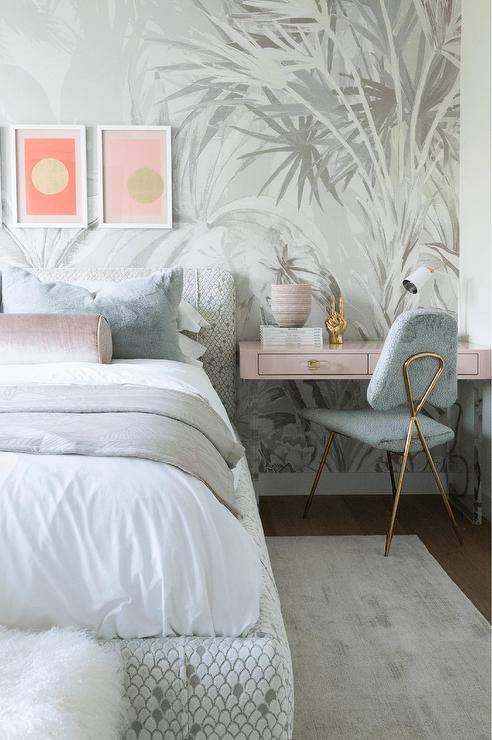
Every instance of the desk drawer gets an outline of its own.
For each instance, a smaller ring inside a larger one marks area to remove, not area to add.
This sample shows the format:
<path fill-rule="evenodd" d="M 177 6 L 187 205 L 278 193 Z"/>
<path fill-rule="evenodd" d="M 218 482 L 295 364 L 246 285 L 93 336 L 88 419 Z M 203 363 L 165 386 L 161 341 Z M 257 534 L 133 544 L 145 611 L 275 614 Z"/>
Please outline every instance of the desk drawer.
<path fill-rule="evenodd" d="M 479 367 L 478 362 L 478 354 L 474 353 L 458 354 L 457 363 L 457 375 L 478 375 L 478 371 Z M 369 374 L 373 373 L 379 358 L 379 354 L 369 354 Z"/>
<path fill-rule="evenodd" d="M 474 353 L 467 353 L 458 355 L 457 367 L 457 375 L 478 375 L 479 366 L 478 361 L 478 354 Z"/>
<path fill-rule="evenodd" d="M 329 355 L 313 352 L 315 353 L 289 354 L 259 354 L 259 375 L 296 375 L 300 376 L 309 375 L 318 376 L 329 375 L 367 375 L 367 355 L 350 353 L 334 356 L 334 353 Z"/>
<path fill-rule="evenodd" d="M 379 353 L 377 354 L 369 354 L 369 358 L 368 362 L 369 368 L 369 374 L 371 374 L 372 375 L 379 359 L 380 355 Z"/>

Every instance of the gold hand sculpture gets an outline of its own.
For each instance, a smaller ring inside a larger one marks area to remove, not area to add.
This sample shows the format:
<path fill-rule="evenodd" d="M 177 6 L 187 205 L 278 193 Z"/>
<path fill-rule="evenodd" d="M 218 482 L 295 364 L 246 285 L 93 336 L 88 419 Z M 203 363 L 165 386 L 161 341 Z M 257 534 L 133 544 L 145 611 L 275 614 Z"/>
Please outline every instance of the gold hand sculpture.
<path fill-rule="evenodd" d="M 336 308 L 336 303 L 335 298 L 332 294 L 330 301 L 329 314 L 325 322 L 326 328 L 329 334 L 329 344 L 343 344 L 343 335 L 347 327 L 347 322 L 344 316 L 344 304 L 343 297 L 340 295 L 338 311 Z"/>

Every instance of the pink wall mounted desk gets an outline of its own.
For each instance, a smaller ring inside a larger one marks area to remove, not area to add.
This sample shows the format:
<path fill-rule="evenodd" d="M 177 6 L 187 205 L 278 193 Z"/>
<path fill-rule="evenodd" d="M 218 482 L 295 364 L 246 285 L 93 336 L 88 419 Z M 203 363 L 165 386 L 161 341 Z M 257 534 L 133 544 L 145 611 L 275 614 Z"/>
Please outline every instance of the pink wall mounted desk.
<path fill-rule="evenodd" d="M 262 347 L 261 342 L 244 341 L 239 343 L 240 353 L 240 377 L 249 380 L 286 379 L 302 380 L 314 378 L 327 380 L 346 379 L 369 379 L 374 371 L 383 343 L 374 341 L 362 342 L 348 341 L 339 346 L 325 345 L 321 348 L 308 348 Z M 483 380 L 491 378 L 491 350 L 485 347 L 460 342 L 458 352 L 458 379 L 463 380 Z"/>
<path fill-rule="evenodd" d="M 259 341 L 244 341 L 239 343 L 240 369 L 240 378 L 248 382 L 248 458 L 253 479 L 257 481 L 259 473 L 259 441 L 258 424 L 259 410 L 253 381 L 284 380 L 370 380 L 384 342 L 375 341 L 361 342 L 347 341 L 341 346 L 325 345 L 321 348 L 297 347 L 263 347 Z M 467 383 L 462 381 L 487 381 L 491 379 L 491 349 L 483 346 L 460 342 L 458 350 L 458 364 L 459 396 L 457 404 L 448 413 L 449 425 L 456 429 L 456 439 L 452 451 L 446 457 L 446 469 L 451 499 L 475 524 L 481 522 L 482 506 L 482 480 L 481 471 L 484 446 L 482 439 L 482 382 Z"/>

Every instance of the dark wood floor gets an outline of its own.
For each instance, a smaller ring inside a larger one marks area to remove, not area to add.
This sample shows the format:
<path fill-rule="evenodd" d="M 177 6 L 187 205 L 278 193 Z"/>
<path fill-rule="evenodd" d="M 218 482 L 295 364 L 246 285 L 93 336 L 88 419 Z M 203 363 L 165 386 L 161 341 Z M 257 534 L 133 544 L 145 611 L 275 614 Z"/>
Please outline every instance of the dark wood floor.
<path fill-rule="evenodd" d="M 401 497 L 396 534 L 417 534 L 435 558 L 447 573 L 489 621 L 491 614 L 491 589 L 490 524 L 486 521 L 481 525 L 473 525 L 457 512 L 456 516 L 464 541 L 464 546 L 459 545 L 453 532 L 439 496 L 425 495 L 410 495 Z M 355 495 L 351 496 L 320 496 L 315 499 L 307 519 L 302 519 L 305 496 L 268 496 L 260 498 L 260 511 L 265 534 L 271 536 L 370 535 L 386 533 L 390 514 L 391 496 Z"/>

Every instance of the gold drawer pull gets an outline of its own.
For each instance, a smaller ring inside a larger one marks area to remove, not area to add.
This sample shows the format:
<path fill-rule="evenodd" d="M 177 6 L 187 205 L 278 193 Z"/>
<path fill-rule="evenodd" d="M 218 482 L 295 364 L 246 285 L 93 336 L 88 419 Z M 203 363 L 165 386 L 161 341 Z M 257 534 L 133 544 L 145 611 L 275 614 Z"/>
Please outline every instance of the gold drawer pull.
<path fill-rule="evenodd" d="M 311 370 L 315 370 L 319 369 L 320 365 L 320 361 L 318 360 L 308 360 L 308 369 Z"/>

